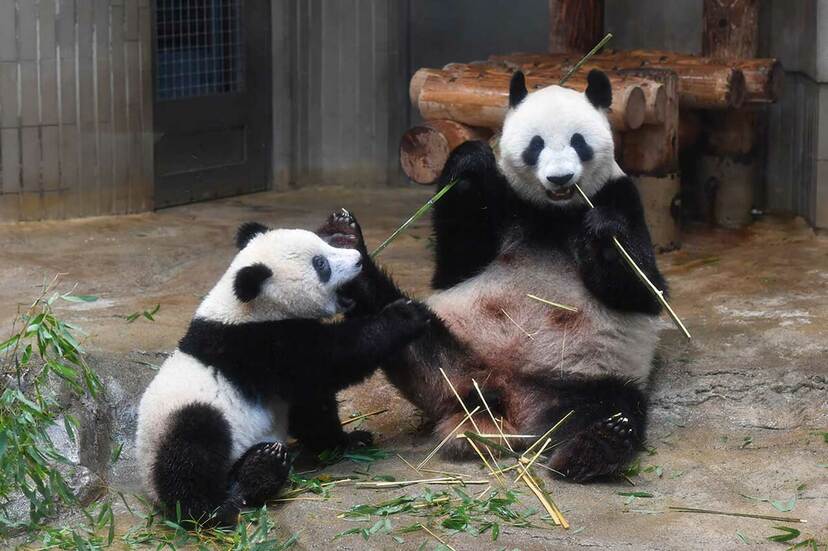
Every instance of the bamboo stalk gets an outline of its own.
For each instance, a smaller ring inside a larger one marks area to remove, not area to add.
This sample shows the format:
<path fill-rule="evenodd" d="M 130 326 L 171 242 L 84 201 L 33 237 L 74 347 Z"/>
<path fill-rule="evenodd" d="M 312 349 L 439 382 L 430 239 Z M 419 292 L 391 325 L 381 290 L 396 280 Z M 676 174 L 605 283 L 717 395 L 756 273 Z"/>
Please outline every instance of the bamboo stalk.
<path fill-rule="evenodd" d="M 435 478 L 414 480 L 394 481 L 381 481 L 357 482 L 354 487 L 363 488 L 389 488 L 404 487 L 418 484 L 453 485 L 471 485 L 488 484 L 489 480 L 464 480 L 453 477 L 441 477 Z"/>
<path fill-rule="evenodd" d="M 531 340 L 534 340 L 534 335 L 529 333 L 514 320 L 502 307 L 501 311 L 509 320 L 513 324 L 527 337 Z"/>
<path fill-rule="evenodd" d="M 415 470 L 419 471 L 439 450 L 443 446 L 466 421 L 471 419 L 471 418 L 480 408 L 478 405 L 471 413 L 467 412 L 467 414 L 455 428 L 437 445 L 415 469 Z"/>
<path fill-rule="evenodd" d="M 657 288 L 635 262 L 618 240 L 614 235 L 612 240 L 616 250 L 620 253 L 627 263 L 633 270 L 636 275 L 645 285 L 659 302 L 664 306 L 672 320 L 688 339 L 692 338 L 685 326 L 664 297 L 663 292 Z M 577 183 L 574 186 L 590 208 L 595 208 L 594 205 Z"/>
<path fill-rule="evenodd" d="M 402 233 L 406 230 L 408 226 L 424 215 L 427 211 L 431 209 L 438 200 L 453 187 L 456 181 L 451 181 L 442 189 L 433 196 L 399 227 L 371 253 L 369 257 L 374 258 L 378 255 L 392 242 Z"/>
<path fill-rule="evenodd" d="M 577 313 L 578 309 L 574 307 L 558 303 L 541 298 L 536 296 L 532 294 L 527 294 L 526 296 L 531 299 L 535 300 L 548 305 L 572 312 Z"/>
<path fill-rule="evenodd" d="M 420 527 L 429 534 L 440 543 L 451 551 L 456 551 L 456 549 L 454 548 L 436 534 L 429 529 L 423 524 L 419 523 Z"/>
<path fill-rule="evenodd" d="M 523 455 L 527 454 L 546 438 L 548 437 L 564 423 L 568 418 L 574 414 L 574 410 L 571 410 L 548 430 L 525 451 Z"/>
<path fill-rule="evenodd" d="M 720 515 L 760 519 L 784 522 L 807 523 L 807 520 L 803 519 L 778 516 L 743 513 L 737 513 L 704 509 L 675 506 L 669 506 L 668 509 L 676 512 L 687 513 L 694 513 Z"/>
<path fill-rule="evenodd" d="M 607 33 L 601 41 L 597 44 L 582 58 L 573 66 L 570 69 L 560 80 L 560 86 L 567 82 L 572 75 L 579 70 L 584 63 L 585 63 L 610 41 L 613 37 L 612 33 Z"/>
<path fill-rule="evenodd" d="M 469 411 L 459 394 L 442 367 L 439 370 L 462 407 L 465 412 L 469 415 Z M 492 474 L 497 478 L 498 475 L 495 473 L 495 469 L 491 467 L 482 455 L 476 445 L 471 441 L 472 446 L 479 455 L 483 461 L 488 467 Z M 493 463 L 497 466 L 497 461 L 488 446 L 486 448 Z M 481 432 L 473 418 L 469 418 L 476 432 L 479 434 Z"/>
<path fill-rule="evenodd" d="M 526 473 L 529 469 L 534 463 L 540 455 L 544 452 L 546 448 L 551 442 L 551 438 L 547 438 L 545 442 L 528 463 L 524 467 Z M 514 482 L 516 483 L 519 482 L 524 475 L 524 472 L 521 472 L 516 478 Z"/>
<path fill-rule="evenodd" d="M 420 472 L 418 468 L 414 466 L 398 453 L 397 452 L 397 457 L 402 461 L 410 468 L 417 473 L 420 474 Z"/>
<path fill-rule="evenodd" d="M 514 451 L 511 445 L 508 440 L 505 436 L 500 426 L 497 422 L 476 380 L 472 378 L 473 385 L 488 413 L 492 421 L 506 445 L 510 450 Z"/>
<path fill-rule="evenodd" d="M 387 407 L 386 409 L 382 409 L 371 412 L 364 414 L 359 415 L 342 422 L 341 425 L 344 426 L 372 416 L 378 415 L 384 413 L 388 411 Z"/>

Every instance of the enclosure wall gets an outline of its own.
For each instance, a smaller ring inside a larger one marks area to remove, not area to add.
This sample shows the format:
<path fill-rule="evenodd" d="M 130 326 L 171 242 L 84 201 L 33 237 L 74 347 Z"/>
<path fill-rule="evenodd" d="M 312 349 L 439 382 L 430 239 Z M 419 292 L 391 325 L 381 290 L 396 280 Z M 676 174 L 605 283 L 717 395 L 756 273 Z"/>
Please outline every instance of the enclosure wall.
<path fill-rule="evenodd" d="M 0 221 L 50 219 L 139 212 L 151 209 L 153 160 L 150 0 L 3 0 L 0 6 Z"/>

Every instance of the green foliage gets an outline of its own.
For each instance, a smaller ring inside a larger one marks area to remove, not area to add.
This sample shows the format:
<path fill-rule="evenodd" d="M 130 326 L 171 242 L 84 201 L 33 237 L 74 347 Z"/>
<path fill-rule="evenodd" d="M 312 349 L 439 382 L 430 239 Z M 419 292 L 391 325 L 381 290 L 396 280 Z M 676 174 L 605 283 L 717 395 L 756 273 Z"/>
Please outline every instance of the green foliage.
<path fill-rule="evenodd" d="M 144 310 L 140 312 L 134 312 L 125 317 L 127 323 L 131 323 L 142 317 L 150 321 L 155 321 L 155 316 L 160 309 L 160 304 L 156 304 L 153 308 L 148 310 Z"/>
<path fill-rule="evenodd" d="M 364 446 L 366 447 L 356 448 L 345 451 L 341 449 L 327 450 L 321 452 L 318 456 L 319 461 L 324 465 L 331 465 L 339 462 L 343 460 L 349 460 L 356 463 L 363 464 L 370 464 L 374 462 L 388 458 L 390 454 L 387 450 L 384 450 L 374 446 Z"/>
<path fill-rule="evenodd" d="M 87 395 L 96 398 L 101 390 L 100 380 L 85 362 L 78 336 L 84 335 L 79 328 L 59 318 L 54 311 L 57 302 L 93 302 L 97 297 L 56 292 L 57 277 L 50 284 L 44 284 L 42 292 L 27 309 L 13 321 L 11 336 L 0 344 L 0 451 L 0 511 L 7 511 L 11 499 L 18 492 L 25 496 L 29 506 L 29 523 L 34 525 L 56 512 L 58 505 L 74 504 L 75 499 L 59 467 L 70 463 L 54 445 L 47 431 L 55 425 L 63 413 L 57 399 L 56 383 L 60 382 L 75 396 Z M 70 440 L 74 442 L 78 421 L 69 414 L 63 414 L 63 425 Z M 0 515 L 0 535 L 14 527 L 5 515 Z"/>
<path fill-rule="evenodd" d="M 450 535 L 461 532 L 477 536 L 488 533 L 494 542 L 498 539 L 503 524 L 515 527 L 532 527 L 531 517 L 537 513 L 537 508 L 521 509 L 517 492 L 502 490 L 489 490 L 476 499 L 459 488 L 455 488 L 451 491 L 434 492 L 427 487 L 422 494 L 402 496 L 375 504 L 362 504 L 353 507 L 342 515 L 344 519 L 365 524 L 336 534 L 335 539 L 351 535 L 358 535 L 367 540 L 375 534 L 389 534 L 396 543 L 402 543 L 400 535 L 421 531 L 425 523 Z M 403 525 L 396 529 L 390 517 L 395 515 L 418 518 L 418 522 Z"/>

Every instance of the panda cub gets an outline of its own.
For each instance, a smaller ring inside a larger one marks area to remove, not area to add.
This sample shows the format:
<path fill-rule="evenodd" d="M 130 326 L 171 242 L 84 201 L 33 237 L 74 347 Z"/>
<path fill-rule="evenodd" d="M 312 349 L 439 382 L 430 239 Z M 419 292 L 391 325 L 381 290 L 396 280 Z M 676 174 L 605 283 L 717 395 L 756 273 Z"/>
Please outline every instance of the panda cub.
<path fill-rule="evenodd" d="M 236 236 L 239 251 L 222 277 L 201 303 L 177 350 L 166 360 L 144 393 L 139 408 L 136 444 L 140 467 L 149 493 L 171 513 L 179 507 L 183 518 L 232 527 L 242 507 L 257 507 L 276 495 L 290 471 L 285 442 L 290 433 L 312 451 L 370 441 L 370 434 L 360 430 L 346 435 L 337 416 L 336 392 L 367 378 L 382 359 L 414 339 L 425 327 L 428 319 L 419 306 L 404 300 L 391 303 L 375 315 L 337 322 L 320 321 L 347 309 L 352 303 L 337 292 L 361 272 L 363 259 L 359 251 L 333 247 L 311 231 L 282 229 L 271 230 L 254 222 L 243 225 Z"/>
<path fill-rule="evenodd" d="M 467 142 L 452 152 L 441 177 L 440 187 L 455 184 L 433 208 L 436 266 L 432 284 L 436 291 L 426 301 L 434 317 L 426 332 L 383 366 L 390 381 L 434 422 L 441 437 L 447 435 L 464 416 L 438 369 L 443 368 L 468 405 L 483 405 L 471 383 L 475 378 L 506 433 L 541 434 L 572 410 L 576 413 L 554 434 L 556 445 L 549 454 L 549 466 L 575 482 L 615 473 L 636 454 L 644 439 L 647 405 L 646 388 L 662 323 L 659 319 L 660 306 L 612 247 L 612 237 L 616 235 L 649 278 L 662 290 L 666 284 L 658 270 L 637 189 L 615 162 L 613 140 L 607 114 L 612 98 L 610 82 L 601 71 L 590 72 L 585 94 L 554 85 L 528 94 L 523 73 L 515 72 L 510 85 L 509 105 L 499 145 L 499 161 L 487 143 Z M 347 289 L 374 312 L 402 296 L 390 279 L 368 261 L 362 275 Z M 466 443 L 453 439 L 444 449 L 458 457 L 469 453 Z M 484 433 L 498 433 L 486 414 L 475 420 Z M 573 307 L 575 311 L 555 308 L 530 298 L 528 294 Z M 597 207 L 590 210 L 574 188 L 576 183 Z"/>

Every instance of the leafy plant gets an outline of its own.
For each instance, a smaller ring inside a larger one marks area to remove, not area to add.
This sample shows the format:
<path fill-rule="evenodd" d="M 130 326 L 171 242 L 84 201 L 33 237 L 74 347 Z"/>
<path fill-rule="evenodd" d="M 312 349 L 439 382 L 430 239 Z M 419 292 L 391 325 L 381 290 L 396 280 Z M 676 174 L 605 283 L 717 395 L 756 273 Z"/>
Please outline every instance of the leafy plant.
<path fill-rule="evenodd" d="M 337 534 L 335 538 L 358 535 L 367 540 L 375 534 L 388 534 L 398 543 L 402 543 L 400 535 L 423 530 L 424 525 L 437 526 L 449 535 L 462 532 L 477 536 L 488 532 L 494 542 L 499 538 L 502 524 L 517 527 L 532 527 L 531 518 L 538 509 L 521 509 L 517 492 L 504 490 L 490 490 L 477 497 L 472 497 L 458 487 L 451 491 L 434 492 L 427 487 L 421 495 L 405 495 L 375 504 L 363 504 L 355 506 L 340 516 L 347 520 L 364 523 L 366 525 L 349 529 Z M 398 515 L 419 518 L 423 520 L 396 528 L 389 517 Z"/>
<path fill-rule="evenodd" d="M 57 292 L 58 276 L 49 283 L 44 282 L 40 295 L 13 321 L 11 336 L 0 344 L 0 478 L 0 510 L 6 512 L 14 496 L 20 491 L 28 502 L 30 526 L 57 512 L 58 504 L 75 504 L 75 498 L 60 467 L 70 463 L 55 446 L 48 433 L 62 415 L 64 427 L 70 441 L 74 442 L 78 420 L 63 411 L 57 400 L 56 383 L 60 382 L 75 396 L 87 395 L 95 399 L 101 392 L 101 381 L 85 362 L 78 336 L 84 334 L 79 328 L 57 316 L 54 309 L 58 301 L 73 302 L 93 302 L 97 297 Z M 14 527 L 6 514 L 0 517 L 0 534 Z"/>
<path fill-rule="evenodd" d="M 153 308 L 148 310 L 144 310 L 140 312 L 134 312 L 125 317 L 127 323 L 132 323 L 140 317 L 144 317 L 146 319 L 150 321 L 155 321 L 155 316 L 160 309 L 160 304 L 156 304 Z"/>

